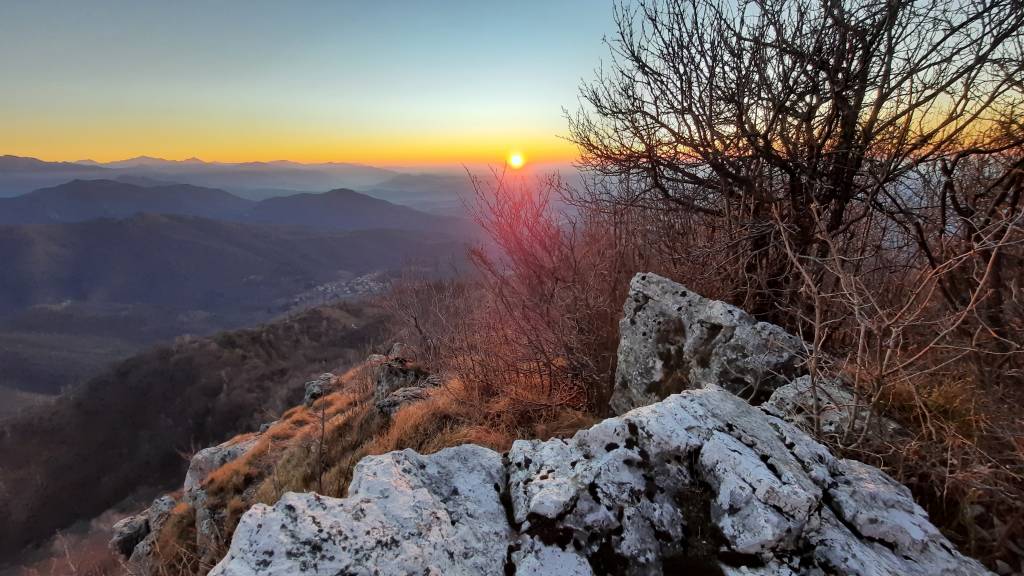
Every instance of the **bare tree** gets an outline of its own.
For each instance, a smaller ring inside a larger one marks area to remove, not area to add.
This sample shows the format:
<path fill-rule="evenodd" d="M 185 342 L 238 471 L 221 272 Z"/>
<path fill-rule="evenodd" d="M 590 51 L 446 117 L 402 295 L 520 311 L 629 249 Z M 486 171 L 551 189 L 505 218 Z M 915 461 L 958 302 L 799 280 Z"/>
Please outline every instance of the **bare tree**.
<path fill-rule="evenodd" d="M 857 1 L 813 0 L 641 0 L 637 6 L 620 5 L 616 13 L 617 35 L 611 40 L 612 64 L 581 90 L 585 109 L 570 119 L 571 135 L 584 152 L 583 166 L 603 180 L 602 199 L 631 206 L 653 202 L 703 217 L 729 230 L 723 240 L 744 247 L 737 297 L 761 315 L 773 315 L 779 302 L 790 303 L 795 277 L 777 239 L 772 213 L 781 213 L 794 252 L 825 257 L 829 246 L 817 240 L 809 207 L 817 205 L 829 235 L 840 238 L 875 211 L 897 212 L 907 208 L 900 195 L 922 165 L 951 161 L 969 149 L 989 153 L 1005 146 L 986 139 L 996 115 L 1017 105 L 1021 94 L 1013 88 L 1022 73 L 1021 44 L 1024 13 L 1018 0 Z"/>

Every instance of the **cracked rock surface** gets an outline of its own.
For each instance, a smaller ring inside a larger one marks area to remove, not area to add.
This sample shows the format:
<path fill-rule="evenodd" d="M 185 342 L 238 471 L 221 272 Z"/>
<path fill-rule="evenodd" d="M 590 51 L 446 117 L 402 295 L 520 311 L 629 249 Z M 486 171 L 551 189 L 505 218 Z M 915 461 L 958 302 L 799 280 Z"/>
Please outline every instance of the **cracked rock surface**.
<path fill-rule="evenodd" d="M 369 361 L 374 367 L 374 398 L 375 406 L 380 413 L 390 417 L 401 407 L 427 398 L 427 389 L 438 386 L 440 382 L 439 378 L 429 372 L 408 356 L 409 349 L 401 344 L 395 344 L 387 356 L 379 355 L 372 356 Z"/>
<path fill-rule="evenodd" d="M 857 397 L 850 388 L 834 378 L 824 378 L 812 384 L 810 376 L 804 375 L 776 389 L 763 406 L 769 413 L 783 417 L 807 430 L 814 430 L 813 414 L 818 414 L 818 428 L 825 437 L 840 437 L 847 431 L 858 433 L 868 429 L 884 437 L 898 434 L 902 429 L 897 423 L 871 410 L 869 399 Z"/>
<path fill-rule="evenodd" d="M 774 390 L 799 374 L 798 366 L 803 345 L 801 340 L 775 325 L 758 321 L 737 307 L 700 296 L 677 283 L 651 273 L 641 273 L 632 279 L 621 322 L 616 378 L 611 403 L 612 411 L 617 414 L 658 401 L 674 393 L 711 384 L 718 385 L 743 398 L 758 403 L 768 398 Z"/>
<path fill-rule="evenodd" d="M 214 446 L 205 448 L 196 453 L 190 460 L 189 467 L 184 480 L 183 489 L 186 494 L 200 489 L 203 481 L 209 474 L 228 463 L 237 459 L 243 455 L 255 445 L 257 438 L 253 437 L 240 441 L 233 440 Z"/>
<path fill-rule="evenodd" d="M 228 554 L 210 575 L 381 574 L 408 575 L 501 574 L 512 535 L 499 494 L 506 481 L 501 455 L 481 446 L 463 445 L 425 457 L 409 450 L 364 458 L 355 468 L 348 499 L 335 499 L 312 494 L 287 493 L 272 507 L 259 504 L 245 513 L 236 531 Z"/>
<path fill-rule="evenodd" d="M 160 496 L 154 500 L 150 507 L 139 514 L 119 521 L 114 527 L 114 536 L 110 543 L 111 549 L 125 557 L 125 571 L 132 575 L 153 573 L 152 567 L 157 535 L 168 518 L 177 501 L 169 496 Z"/>
<path fill-rule="evenodd" d="M 685 392 L 605 421 L 566 440 L 517 441 L 505 456 L 479 446 L 466 445 L 423 456 L 409 450 L 366 458 L 357 466 L 347 499 L 288 493 L 273 507 L 257 505 L 242 517 L 228 554 L 211 574 L 247 576 L 297 574 L 503 574 L 569 576 L 594 574 L 873 575 L 899 574 L 929 576 L 988 574 L 980 564 L 959 554 L 928 520 L 907 489 L 871 466 L 837 458 L 795 426 L 714 386 Z"/>

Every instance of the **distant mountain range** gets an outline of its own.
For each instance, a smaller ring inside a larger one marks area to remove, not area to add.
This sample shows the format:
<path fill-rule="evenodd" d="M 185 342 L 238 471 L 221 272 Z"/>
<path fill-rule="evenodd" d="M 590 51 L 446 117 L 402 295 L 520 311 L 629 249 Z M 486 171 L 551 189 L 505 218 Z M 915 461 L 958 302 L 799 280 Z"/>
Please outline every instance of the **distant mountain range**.
<path fill-rule="evenodd" d="M 453 215 L 465 215 L 465 201 L 474 198 L 474 189 L 468 174 L 460 173 L 451 174 L 398 174 L 384 181 L 361 190 L 368 195 L 433 213 Z"/>
<path fill-rule="evenodd" d="M 251 208 L 254 203 L 220 190 L 179 184 L 145 187 L 112 180 L 74 180 L 67 183 L 11 198 L 0 198 L 0 225 L 10 225 L 77 222 L 99 218 L 124 218 L 142 212 L 189 215 L 217 218 L 233 218 Z"/>
<path fill-rule="evenodd" d="M 194 216 L 239 222 L 310 227 L 322 230 L 347 230 L 385 228 L 408 230 L 433 230 L 451 232 L 466 228 L 465 223 L 452 218 L 422 212 L 350 190 L 340 189 L 318 194 L 302 193 L 254 202 L 218 189 L 179 184 L 142 185 L 112 180 L 74 180 L 57 186 L 40 189 L 14 198 L 0 198 L 0 225 L 46 224 L 80 222 L 98 218 L 125 218 L 140 213 L 152 213 Z"/>
<path fill-rule="evenodd" d="M 16 391 L 52 393 L 96 372 L 102 365 L 147 345 L 183 334 L 204 334 L 265 321 L 294 308 L 297 297 L 349 282 L 366 273 L 389 273 L 409 265 L 444 270 L 463 260 L 465 242 L 473 236 L 470 224 L 465 219 L 426 213 L 350 190 L 338 189 L 322 193 L 299 193 L 255 202 L 219 189 L 122 174 L 121 179 L 77 179 L 0 201 L 0 387 Z M 39 167 L 36 160 L 6 157 L 2 164 L 6 169 Z M 67 175 L 76 165 L 46 163 L 47 169 Z"/>
<path fill-rule="evenodd" d="M 340 189 L 324 193 L 304 193 L 266 199 L 256 204 L 239 218 L 245 222 L 308 226 L 322 230 L 341 229 L 390 228 L 416 230 L 430 230 L 454 232 L 459 228 L 466 229 L 465 223 L 454 218 L 426 213 L 350 190 Z"/>
<path fill-rule="evenodd" d="M 322 191 L 340 188 L 366 189 L 388 180 L 399 174 L 393 171 L 366 165 L 347 163 L 329 163 L 305 164 L 287 161 L 230 163 L 206 162 L 195 158 L 179 161 L 142 156 L 126 160 L 104 163 L 85 160 L 74 162 L 47 162 L 32 158 L 5 155 L 0 157 L 0 198 L 24 194 L 39 188 L 57 185 L 72 179 L 116 179 L 127 178 L 128 182 L 139 183 L 139 179 L 168 183 L 178 183 L 222 189 L 243 197 L 261 199 L 282 190 L 299 191 Z"/>
<path fill-rule="evenodd" d="M 305 165 L 289 162 L 225 164 L 196 160 L 170 161 L 144 157 L 118 162 L 49 162 L 5 155 L 0 158 L 0 463 L 0 494 L 6 485 L 33 486 L 40 489 L 0 501 L 0 515 L 9 520 L 0 530 L 0 557 L 77 519 L 91 517 L 131 491 L 161 479 L 180 475 L 180 451 L 243 429 L 252 429 L 295 401 L 309 370 L 342 367 L 381 340 L 389 328 L 375 300 L 355 299 L 376 294 L 405 269 L 428 276 L 456 273 L 466 262 L 466 242 L 474 238 L 471 224 L 455 215 L 468 179 L 412 175 L 352 164 Z M 198 337 L 271 321 L 263 328 Z M 156 344 L 163 346 L 119 364 L 113 364 Z M 107 454 L 83 465 L 82 454 Z M 54 489 L 68 497 L 52 499 Z M 48 457 L 37 457 L 44 444 Z M 60 471 L 77 466 L 75 475 Z"/>

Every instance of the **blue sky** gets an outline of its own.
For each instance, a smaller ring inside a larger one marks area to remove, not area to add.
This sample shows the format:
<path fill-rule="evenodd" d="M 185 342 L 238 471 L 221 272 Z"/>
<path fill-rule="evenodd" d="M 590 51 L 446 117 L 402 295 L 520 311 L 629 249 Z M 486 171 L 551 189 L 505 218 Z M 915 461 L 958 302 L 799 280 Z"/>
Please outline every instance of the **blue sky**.
<path fill-rule="evenodd" d="M 0 125 L 0 152 L 56 159 L 93 158 L 107 160 L 140 154 L 173 157 L 197 156 L 213 160 L 273 159 L 361 161 L 382 164 L 438 163 L 485 160 L 508 149 L 522 149 L 528 158 L 562 160 L 573 151 L 556 136 L 566 134 L 562 107 L 575 108 L 579 80 L 589 78 L 607 52 L 601 38 L 612 30 L 612 0 L 493 1 L 201 2 L 54 1 L 7 2 L 0 7 Z"/>

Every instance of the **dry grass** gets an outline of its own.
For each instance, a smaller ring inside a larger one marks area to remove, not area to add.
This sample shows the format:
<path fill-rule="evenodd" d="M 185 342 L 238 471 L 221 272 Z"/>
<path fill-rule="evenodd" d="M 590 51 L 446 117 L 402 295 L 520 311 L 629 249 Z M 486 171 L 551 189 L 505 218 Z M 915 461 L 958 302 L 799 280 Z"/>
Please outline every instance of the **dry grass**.
<path fill-rule="evenodd" d="M 217 469 L 204 480 L 210 510 L 222 518 L 219 528 L 227 542 L 245 511 L 255 503 L 273 504 L 286 492 L 316 491 L 328 496 L 341 497 L 345 495 L 355 466 L 363 457 L 408 448 L 427 454 L 462 443 L 476 443 L 498 450 L 506 450 L 517 437 L 569 435 L 594 420 L 579 411 L 548 407 L 547 417 L 537 419 L 540 412 L 530 410 L 532 427 L 524 428 L 521 420 L 506 400 L 474 396 L 479 390 L 453 377 L 431 391 L 425 400 L 405 406 L 388 419 L 381 416 L 373 405 L 368 367 L 362 366 L 344 375 L 338 390 L 317 400 L 311 407 L 301 406 L 288 410 L 280 420 L 259 436 L 257 443 L 244 456 Z M 195 549 L 195 512 L 187 504 L 178 504 L 161 533 L 158 561 L 161 576 L 194 574 L 210 567 L 201 565 Z"/>
<path fill-rule="evenodd" d="M 212 566 L 202 566 L 196 552 L 196 521 L 195 510 L 188 504 L 180 502 L 173 509 L 158 535 L 154 546 L 153 565 L 156 576 L 177 576 L 208 571 Z"/>
<path fill-rule="evenodd" d="M 123 568 L 120 561 L 107 547 L 108 533 L 97 531 L 82 536 L 72 537 L 59 534 L 54 538 L 52 555 L 48 559 L 20 568 L 20 576 L 110 576 L 122 574 Z"/>

